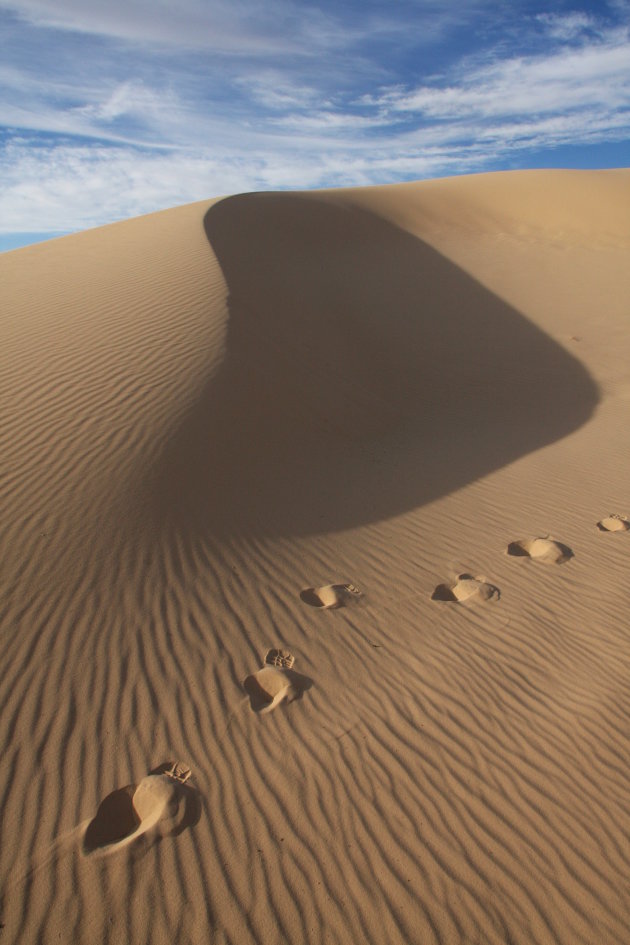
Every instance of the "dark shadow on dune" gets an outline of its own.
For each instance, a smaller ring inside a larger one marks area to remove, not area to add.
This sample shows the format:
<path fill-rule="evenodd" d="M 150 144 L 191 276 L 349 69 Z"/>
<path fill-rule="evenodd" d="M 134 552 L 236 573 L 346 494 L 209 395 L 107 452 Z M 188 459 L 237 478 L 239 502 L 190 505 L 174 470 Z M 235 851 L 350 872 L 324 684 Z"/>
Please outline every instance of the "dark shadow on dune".
<path fill-rule="evenodd" d="M 392 516 L 442 496 L 574 430 L 588 418 L 598 400 L 597 388 L 582 365 L 543 332 L 424 242 L 367 211 L 333 204 L 324 195 L 264 194 L 233 196 L 213 205 L 205 219 L 206 234 L 229 286 L 229 325 L 225 360 L 166 449 L 158 474 L 156 501 L 176 527 L 190 527 L 207 535 L 294 535 L 351 527 Z"/>

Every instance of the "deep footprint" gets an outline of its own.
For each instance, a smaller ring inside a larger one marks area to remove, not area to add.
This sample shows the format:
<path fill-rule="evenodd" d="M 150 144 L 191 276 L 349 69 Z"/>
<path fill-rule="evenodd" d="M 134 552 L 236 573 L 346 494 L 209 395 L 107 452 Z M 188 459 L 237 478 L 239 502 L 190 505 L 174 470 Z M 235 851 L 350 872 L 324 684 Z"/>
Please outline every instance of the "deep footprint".
<path fill-rule="evenodd" d="M 550 538 L 533 538 L 512 542 L 508 545 L 507 554 L 512 556 L 527 557 L 547 563 L 563 564 L 575 556 L 573 552 L 567 545 Z"/>
<path fill-rule="evenodd" d="M 625 516 L 619 515 L 614 513 L 603 519 L 596 524 L 600 531 L 611 532 L 630 531 L 630 523 Z"/>
<path fill-rule="evenodd" d="M 243 686 L 250 699 L 250 708 L 258 714 L 265 714 L 273 710 L 284 701 L 288 703 L 300 698 L 311 685 L 311 680 L 292 670 L 294 659 L 293 655 L 287 651 L 276 649 L 270 649 L 267 653 L 265 659 L 265 665 L 255 673 L 247 677 L 243 682 Z"/>
<path fill-rule="evenodd" d="M 469 574 L 461 574 L 454 585 L 441 584 L 436 587 L 431 597 L 432 600 L 448 602 L 461 602 L 475 598 L 486 601 L 499 600 L 501 595 L 499 590 L 496 586 L 489 583 L 482 577 L 474 577 Z"/>
<path fill-rule="evenodd" d="M 167 825 L 169 832 L 177 832 L 198 819 L 198 800 L 196 791 L 186 784 L 192 774 L 188 766 L 180 762 L 164 764 L 145 777 L 136 785 L 128 785 L 112 792 L 102 801 L 95 816 L 87 826 L 83 840 L 83 849 L 86 854 L 98 850 L 116 850 L 134 841 L 160 822 Z"/>
<path fill-rule="evenodd" d="M 311 587 L 304 589 L 300 592 L 300 597 L 302 601 L 314 607 L 329 609 L 336 609 L 345 606 L 355 600 L 362 596 L 362 591 L 356 585 L 349 583 L 339 583 L 316 587 Z"/>

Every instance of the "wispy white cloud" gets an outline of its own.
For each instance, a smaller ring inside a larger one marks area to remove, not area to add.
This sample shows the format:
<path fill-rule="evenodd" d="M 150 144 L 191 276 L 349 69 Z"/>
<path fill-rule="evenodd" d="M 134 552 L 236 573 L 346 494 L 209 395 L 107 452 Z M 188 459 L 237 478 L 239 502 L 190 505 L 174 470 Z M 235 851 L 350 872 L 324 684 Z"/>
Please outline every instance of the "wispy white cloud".
<path fill-rule="evenodd" d="M 124 116 L 133 117 L 133 111 L 109 111 L 105 102 L 102 110 L 98 104 L 86 104 L 60 109 L 53 103 L 24 99 L 20 101 L 0 101 L 0 125 L 18 132 L 35 132 L 94 139 L 136 146 L 149 143 L 154 136 L 143 131 L 146 127 L 149 116 L 145 110 L 137 118 L 137 122 L 133 128 L 117 128 L 114 121 Z M 166 113 L 162 112 L 157 117 L 162 124 L 168 124 Z M 167 140 L 154 141 L 156 147 L 169 147 Z"/>
<path fill-rule="evenodd" d="M 553 13 L 547 12 L 538 14 L 535 19 L 543 26 L 550 37 L 566 42 L 583 36 L 586 31 L 597 31 L 597 19 L 583 11 L 566 13 Z"/>
<path fill-rule="evenodd" d="M 454 26 L 460 27 L 490 9 L 498 20 L 501 16 L 493 0 L 451 0 L 447 5 L 441 0 L 399 0 L 391 6 L 366 2 L 298 2 L 287 0 L 180 0 L 177 4 L 157 0 L 51 0 L 0 0 L 0 7 L 38 27 L 63 30 L 114 38 L 146 47 L 152 43 L 193 47 L 236 53 L 250 54 L 282 51 L 316 56 L 323 49 L 347 48 L 363 41 L 410 41 L 419 46 L 433 42 Z"/>
<path fill-rule="evenodd" d="M 301 83 L 298 77 L 288 76 L 279 71 L 271 69 L 257 70 L 255 74 L 237 78 L 234 83 L 256 103 L 271 111 L 278 111 L 285 112 L 292 109 L 331 106 L 331 101 L 322 98 L 321 90 L 314 86 Z"/>
<path fill-rule="evenodd" d="M 70 113 L 78 114 L 94 121 L 109 123 L 124 116 L 132 116 L 144 122 L 147 118 L 153 118 L 163 113 L 165 109 L 170 111 L 179 105 L 177 98 L 172 92 L 159 91 L 148 88 L 138 81 L 126 81 L 119 84 L 100 102 L 81 106 L 70 109 Z"/>
<path fill-rule="evenodd" d="M 625 29 L 607 34 L 606 41 L 576 49 L 562 50 L 549 55 L 526 57 L 519 56 L 498 60 L 459 76 L 458 81 L 443 87 L 424 85 L 412 90 L 394 89 L 371 99 L 372 103 L 397 112 L 417 113 L 433 119 L 449 119 L 474 114 L 483 118 L 570 110 L 599 103 L 608 111 L 630 105 L 630 39 Z"/>
<path fill-rule="evenodd" d="M 151 0 L 52 0 L 0 0 L 0 7 L 38 27 L 77 32 L 112 38 L 144 47 L 155 44 L 170 48 L 175 46 L 197 48 L 228 54 L 294 54 L 308 52 L 307 39 L 318 47 L 324 43 L 328 44 L 338 36 L 334 18 L 313 6 L 306 8 L 286 0 L 268 0 L 264 3 L 253 0 L 180 0 L 177 4 Z"/>
<path fill-rule="evenodd" d="M 208 154 L 200 156 L 145 154 L 124 148 L 82 147 L 78 146 L 32 147 L 29 142 L 16 141 L 5 151 L 0 167 L 4 184 L 0 198 L 0 217 L 9 222 L 11 231 L 58 230 L 61 219 L 68 230 L 80 229 L 144 213 L 151 209 L 166 207 L 239 188 L 242 176 L 238 163 L 229 164 Z"/>
<path fill-rule="evenodd" d="M 353 114 L 342 110 L 321 110 L 317 109 L 303 113 L 292 113 L 276 119 L 271 119 L 272 126 L 288 130 L 296 130 L 303 134 L 314 132 L 335 134 L 341 133 L 348 138 L 354 131 L 384 128 L 391 123 L 387 119 L 376 114 L 366 115 Z"/>

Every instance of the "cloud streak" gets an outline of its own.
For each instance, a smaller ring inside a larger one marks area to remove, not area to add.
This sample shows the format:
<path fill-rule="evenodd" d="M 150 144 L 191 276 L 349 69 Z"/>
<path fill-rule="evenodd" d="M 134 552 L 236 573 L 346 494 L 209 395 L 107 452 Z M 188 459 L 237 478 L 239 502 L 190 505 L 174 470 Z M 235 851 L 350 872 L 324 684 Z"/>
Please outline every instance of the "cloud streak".
<path fill-rule="evenodd" d="M 526 57 L 519 56 L 497 61 L 462 74 L 458 82 L 441 87 L 425 85 L 410 91 L 395 89 L 369 101 L 394 112 L 414 113 L 438 120 L 474 115 L 482 118 L 569 111 L 598 104 L 609 110 L 630 106 L 630 40 L 626 30 L 612 32 L 605 41 L 595 45 L 542 56 Z"/>

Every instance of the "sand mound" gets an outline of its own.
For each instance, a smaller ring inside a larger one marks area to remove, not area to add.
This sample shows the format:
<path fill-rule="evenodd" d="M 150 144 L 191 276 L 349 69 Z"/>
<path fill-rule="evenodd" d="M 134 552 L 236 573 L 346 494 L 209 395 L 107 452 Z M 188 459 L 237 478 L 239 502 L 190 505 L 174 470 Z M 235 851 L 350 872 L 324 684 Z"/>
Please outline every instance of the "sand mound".
<path fill-rule="evenodd" d="M 500 599 L 500 592 L 498 588 L 488 582 L 482 577 L 476 577 L 466 573 L 459 576 L 454 584 L 439 584 L 432 593 L 432 599 L 447 602 L 462 602 L 467 600 L 476 599 L 487 601 Z"/>
<path fill-rule="evenodd" d="M 244 680 L 243 686 L 250 699 L 250 708 L 256 713 L 265 714 L 271 711 L 284 701 L 288 703 L 300 698 L 305 690 L 310 688 L 311 681 L 307 678 L 288 668 L 287 663 L 293 665 L 294 659 L 290 653 L 280 664 L 276 663 L 268 664 Z"/>
<path fill-rule="evenodd" d="M 627 577 L 630 548 L 620 535 L 626 521 L 602 511 L 628 509 L 629 404 L 630 173 L 539 171 L 315 193 L 250 194 L 184 207 L 1 255 L 0 432 L 2 523 L 0 729 L 2 735 L 0 873 L 2 939 L 12 943 L 177 942 L 546 945 L 627 945 L 630 913 Z M 184 756 L 194 772 L 194 789 L 178 769 L 154 764 Z M 456 607 L 430 599 L 449 574 L 460 577 L 440 586 Z M 567 568 L 542 566 L 569 556 Z"/>
<path fill-rule="evenodd" d="M 94 818 L 87 825 L 83 841 L 84 852 L 89 853 L 106 849 L 113 852 L 135 841 L 163 821 L 175 820 L 181 808 L 185 808 L 188 790 L 184 792 L 181 787 L 190 779 L 191 770 L 183 763 L 174 763 L 143 778 L 138 785 L 128 785 L 109 794 L 101 803 Z"/>
<path fill-rule="evenodd" d="M 301 600 L 311 606 L 326 609 L 335 609 L 345 606 L 357 600 L 362 596 L 362 592 L 356 585 L 349 583 L 338 583 L 303 589 L 300 593 Z"/>
<path fill-rule="evenodd" d="M 614 532 L 626 531 L 630 530 L 630 523 L 626 518 L 619 515 L 614 514 L 604 518 L 596 524 L 601 531 Z"/>
<path fill-rule="evenodd" d="M 566 562 L 572 558 L 574 553 L 568 546 L 553 539 L 540 538 L 526 539 L 510 542 L 507 549 L 508 555 L 518 557 L 527 557 L 548 563 L 561 564 Z"/>

